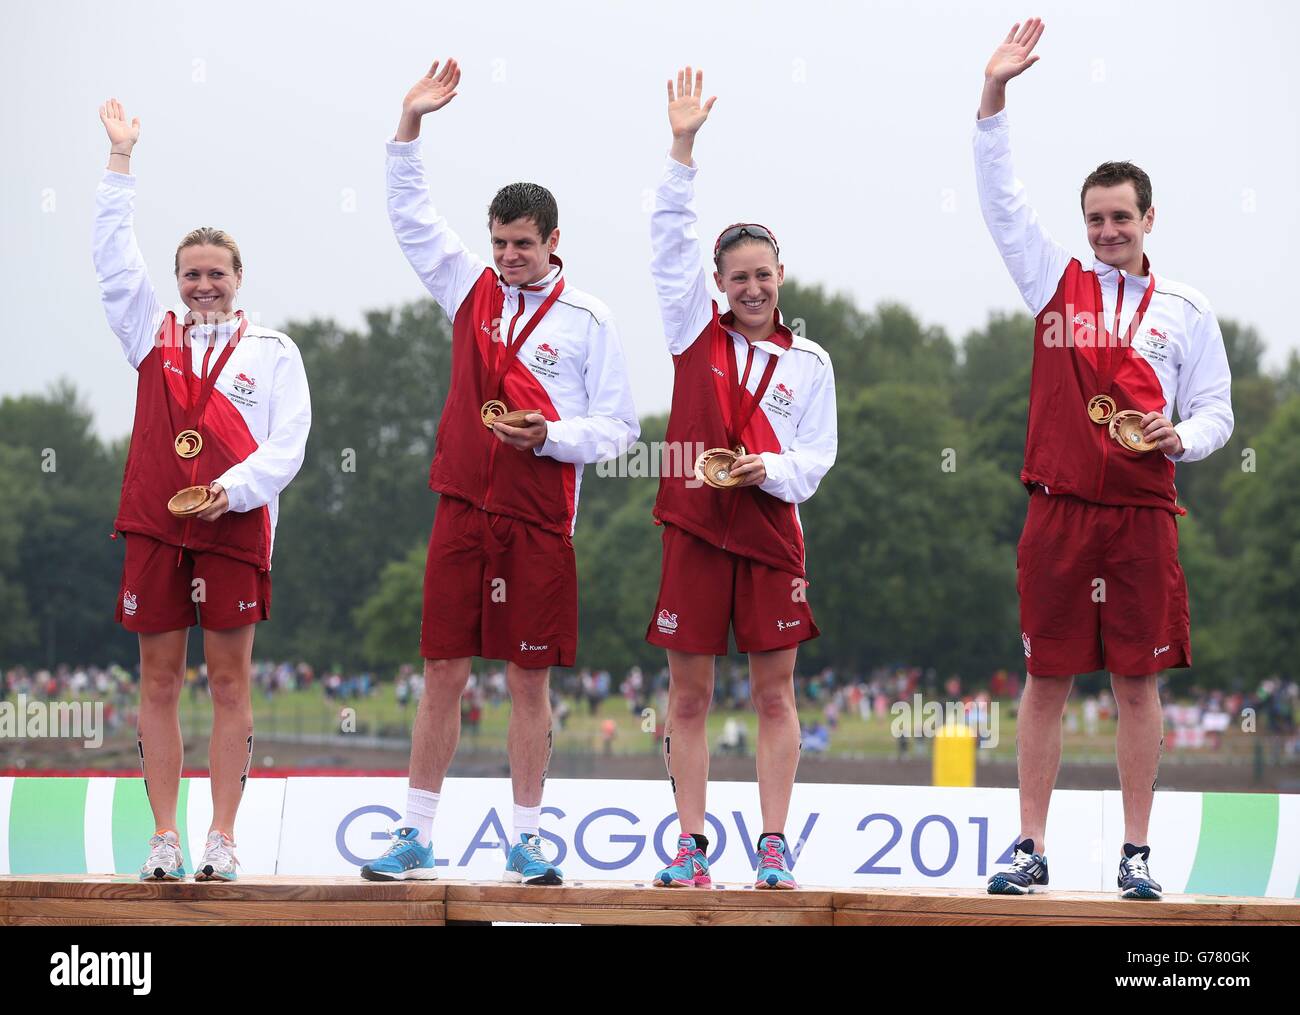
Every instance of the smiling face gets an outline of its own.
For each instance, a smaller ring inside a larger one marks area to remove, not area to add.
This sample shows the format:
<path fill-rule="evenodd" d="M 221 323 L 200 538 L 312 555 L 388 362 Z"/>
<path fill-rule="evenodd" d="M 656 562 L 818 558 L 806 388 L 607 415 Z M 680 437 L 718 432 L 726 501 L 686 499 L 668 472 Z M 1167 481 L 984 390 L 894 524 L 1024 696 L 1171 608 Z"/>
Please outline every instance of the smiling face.
<path fill-rule="evenodd" d="M 510 286 L 530 285 L 542 280 L 550 272 L 550 256 L 558 246 L 560 231 L 554 228 L 548 237 L 543 238 L 536 223 L 531 218 L 520 217 L 506 224 L 494 219 L 490 223 L 491 242 L 495 265 L 502 279 Z"/>
<path fill-rule="evenodd" d="M 745 239 L 722 252 L 718 271 L 714 273 L 716 285 L 725 294 L 736 321 L 745 330 L 770 330 L 778 303 L 778 291 L 783 281 L 784 271 L 771 244 L 760 240 Z"/>
<path fill-rule="evenodd" d="M 242 281 L 242 269 L 236 269 L 231 251 L 223 247 L 206 244 L 198 244 L 180 248 L 177 257 L 177 280 L 180 297 L 187 307 L 199 320 L 210 320 L 233 314 L 238 289 Z"/>
<path fill-rule="evenodd" d="M 1133 274 L 1142 274 L 1144 237 L 1151 232 L 1154 221 L 1154 207 L 1148 207 L 1145 213 L 1140 212 L 1137 191 L 1132 181 L 1125 181 L 1112 186 L 1091 186 L 1083 194 L 1083 212 L 1089 243 L 1097 260 Z"/>

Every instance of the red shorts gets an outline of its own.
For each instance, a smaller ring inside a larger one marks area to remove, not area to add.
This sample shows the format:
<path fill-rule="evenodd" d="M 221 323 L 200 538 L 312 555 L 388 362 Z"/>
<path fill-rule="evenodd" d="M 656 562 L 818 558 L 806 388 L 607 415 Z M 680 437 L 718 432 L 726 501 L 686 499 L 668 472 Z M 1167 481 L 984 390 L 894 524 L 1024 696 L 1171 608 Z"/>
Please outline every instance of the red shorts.
<path fill-rule="evenodd" d="M 769 651 L 791 647 L 819 635 L 807 598 L 807 582 L 796 575 L 726 551 L 671 524 L 664 524 L 661 584 L 655 610 L 645 637 L 650 644 L 687 653 L 728 655 L 728 629 L 734 627 L 737 650 L 742 653 Z"/>
<path fill-rule="evenodd" d="M 424 583 L 421 653 L 425 659 L 479 657 L 508 660 L 528 669 L 574 665 L 577 641 L 577 584 L 575 559 L 571 539 L 515 518 L 483 512 L 463 500 L 444 495 L 439 499 L 428 550 Z"/>
<path fill-rule="evenodd" d="M 1031 497 L 1017 555 L 1022 639 L 1028 672 L 1036 676 L 1069 676 L 1103 669 L 1120 676 L 1142 676 L 1191 664 L 1189 616 L 1186 583 L 1177 557 L 1178 538 L 1175 515 L 1161 508 L 1100 505 L 1036 489 Z"/>
<path fill-rule="evenodd" d="M 123 573 L 115 617 L 129 632 L 149 634 L 188 628 L 198 623 L 204 629 L 221 631 L 239 628 L 270 618 L 271 576 L 252 564 L 217 553 L 187 550 L 140 534 L 123 534 L 126 545 Z"/>

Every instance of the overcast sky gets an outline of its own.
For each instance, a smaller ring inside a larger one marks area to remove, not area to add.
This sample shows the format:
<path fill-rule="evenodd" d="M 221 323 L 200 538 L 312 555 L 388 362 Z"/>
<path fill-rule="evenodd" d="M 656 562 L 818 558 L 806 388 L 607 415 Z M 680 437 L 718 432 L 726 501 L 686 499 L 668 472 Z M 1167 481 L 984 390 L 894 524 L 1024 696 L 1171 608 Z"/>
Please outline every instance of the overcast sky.
<path fill-rule="evenodd" d="M 627 351 L 639 411 L 665 411 L 672 382 L 649 274 L 648 203 L 669 142 L 664 81 L 683 63 L 702 67 L 717 104 L 696 145 L 702 235 L 735 220 L 760 220 L 776 230 L 789 276 L 849 293 L 863 308 L 896 299 L 956 338 L 1020 301 L 984 229 L 974 192 L 970 136 L 985 62 L 1012 22 L 1036 13 L 1047 21 L 1040 62 L 1009 87 L 1016 167 L 1049 230 L 1080 253 L 1087 250 L 1076 193 L 1086 172 L 1105 159 L 1132 158 L 1153 176 L 1157 222 L 1147 247 L 1155 271 L 1203 290 L 1219 313 L 1257 326 L 1276 366 L 1299 344 L 1292 293 L 1299 274 L 1296 6 L 1273 3 L 1024 3 L 658 2 L 485 3 L 225 0 L 210 4 L 134 0 L 117 4 L 56 2 L 6 6 L 1 81 L 5 98 L 0 287 L 8 321 L 0 395 L 42 391 L 62 375 L 85 392 L 105 437 L 129 432 L 136 384 L 99 306 L 89 247 L 93 192 L 109 148 L 96 109 L 111 94 L 143 122 L 135 157 L 138 238 L 164 301 L 176 301 L 170 260 L 181 235 L 201 223 L 228 229 L 241 245 L 246 268 L 242 305 L 271 327 L 320 315 L 357 327 L 363 312 L 425 295 L 392 239 L 384 208 L 384 149 L 406 90 L 435 57 L 457 56 L 464 69 L 458 98 L 425 121 L 425 157 L 435 202 L 471 247 L 488 256 L 485 207 L 498 186 L 522 178 L 544 183 L 558 196 L 567 278 L 611 306 Z"/>

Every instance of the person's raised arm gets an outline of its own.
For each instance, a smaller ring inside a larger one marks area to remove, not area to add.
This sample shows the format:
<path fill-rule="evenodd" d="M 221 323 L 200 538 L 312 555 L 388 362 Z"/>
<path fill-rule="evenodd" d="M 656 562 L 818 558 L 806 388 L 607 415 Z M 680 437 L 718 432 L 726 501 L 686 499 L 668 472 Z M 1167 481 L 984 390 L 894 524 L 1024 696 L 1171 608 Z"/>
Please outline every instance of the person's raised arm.
<path fill-rule="evenodd" d="M 98 111 L 110 142 L 110 152 L 107 169 L 97 189 L 92 242 L 92 253 L 106 317 L 132 367 L 137 367 L 147 356 L 159 325 L 162 311 L 136 240 L 133 227 L 135 179 L 130 173 L 130 157 L 141 133 L 139 118 L 128 120 L 122 105 L 115 99 L 109 99 Z"/>
<path fill-rule="evenodd" d="M 1023 26 L 1016 24 L 994 52 L 985 69 L 985 84 L 975 131 L 974 146 L 977 187 L 983 217 L 995 243 L 1030 312 L 1037 315 L 1049 302 L 1071 257 L 1068 250 L 1053 241 L 1029 203 L 1024 185 L 1016 178 L 1011 156 L 1009 127 L 1005 110 L 1005 84 L 1039 60 L 1031 52 L 1043 33 L 1044 25 L 1039 19 L 1032 19 Z"/>
<path fill-rule="evenodd" d="M 671 154 L 656 193 L 651 219 L 652 271 L 670 353 L 678 355 L 694 342 L 712 314 L 712 302 L 706 287 L 706 273 L 695 224 L 693 148 L 696 134 L 707 120 L 716 97 L 701 105 L 704 72 L 687 67 L 678 72 L 676 90 L 671 79 L 667 84 L 669 121 L 672 134 Z"/>
<path fill-rule="evenodd" d="M 448 315 L 454 318 L 460 304 L 486 266 L 484 262 L 469 252 L 460 239 L 434 208 L 426 181 L 419 139 L 422 117 L 442 108 L 455 97 L 461 72 L 455 60 L 448 60 L 441 70 L 436 60 L 427 74 L 410 89 L 403 101 L 397 132 L 387 146 L 387 204 L 391 225 L 404 255 L 426 288 Z"/>

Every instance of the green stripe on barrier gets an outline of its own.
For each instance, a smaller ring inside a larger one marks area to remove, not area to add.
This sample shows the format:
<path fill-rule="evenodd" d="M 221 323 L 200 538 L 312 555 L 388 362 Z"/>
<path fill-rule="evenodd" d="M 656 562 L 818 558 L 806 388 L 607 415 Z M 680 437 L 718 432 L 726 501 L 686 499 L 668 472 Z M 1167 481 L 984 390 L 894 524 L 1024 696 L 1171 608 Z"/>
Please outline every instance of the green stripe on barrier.
<path fill-rule="evenodd" d="M 112 840 L 115 869 L 119 873 L 135 873 L 148 854 L 148 840 L 156 830 L 143 779 L 121 778 L 116 780 L 113 798 L 112 819 Z M 187 839 L 187 818 L 189 779 L 184 778 L 179 781 L 177 808 L 177 834 L 181 843 L 186 871 L 193 871 Z"/>
<path fill-rule="evenodd" d="M 179 837 L 181 845 L 184 865 L 187 872 L 191 873 L 195 870 L 188 846 L 187 822 L 188 816 L 188 799 L 191 779 L 182 778 L 179 783 L 178 791 L 177 814 L 178 827 L 176 831 Z"/>
<path fill-rule="evenodd" d="M 19 778 L 14 781 L 11 802 L 9 833 L 9 866 L 12 874 L 85 873 L 86 865 L 84 825 L 88 778 Z"/>
<path fill-rule="evenodd" d="M 134 874 L 143 864 L 148 854 L 148 839 L 154 832 L 154 822 L 142 779 L 120 778 L 115 780 L 112 806 L 112 822 L 111 837 L 115 872 L 122 874 Z"/>
<path fill-rule="evenodd" d="M 1264 896 L 1272 868 L 1278 833 L 1279 797 L 1273 794 L 1207 793 L 1202 794 L 1202 818 L 1195 859 L 1184 890 L 1190 894 L 1212 894 L 1242 896 Z"/>

